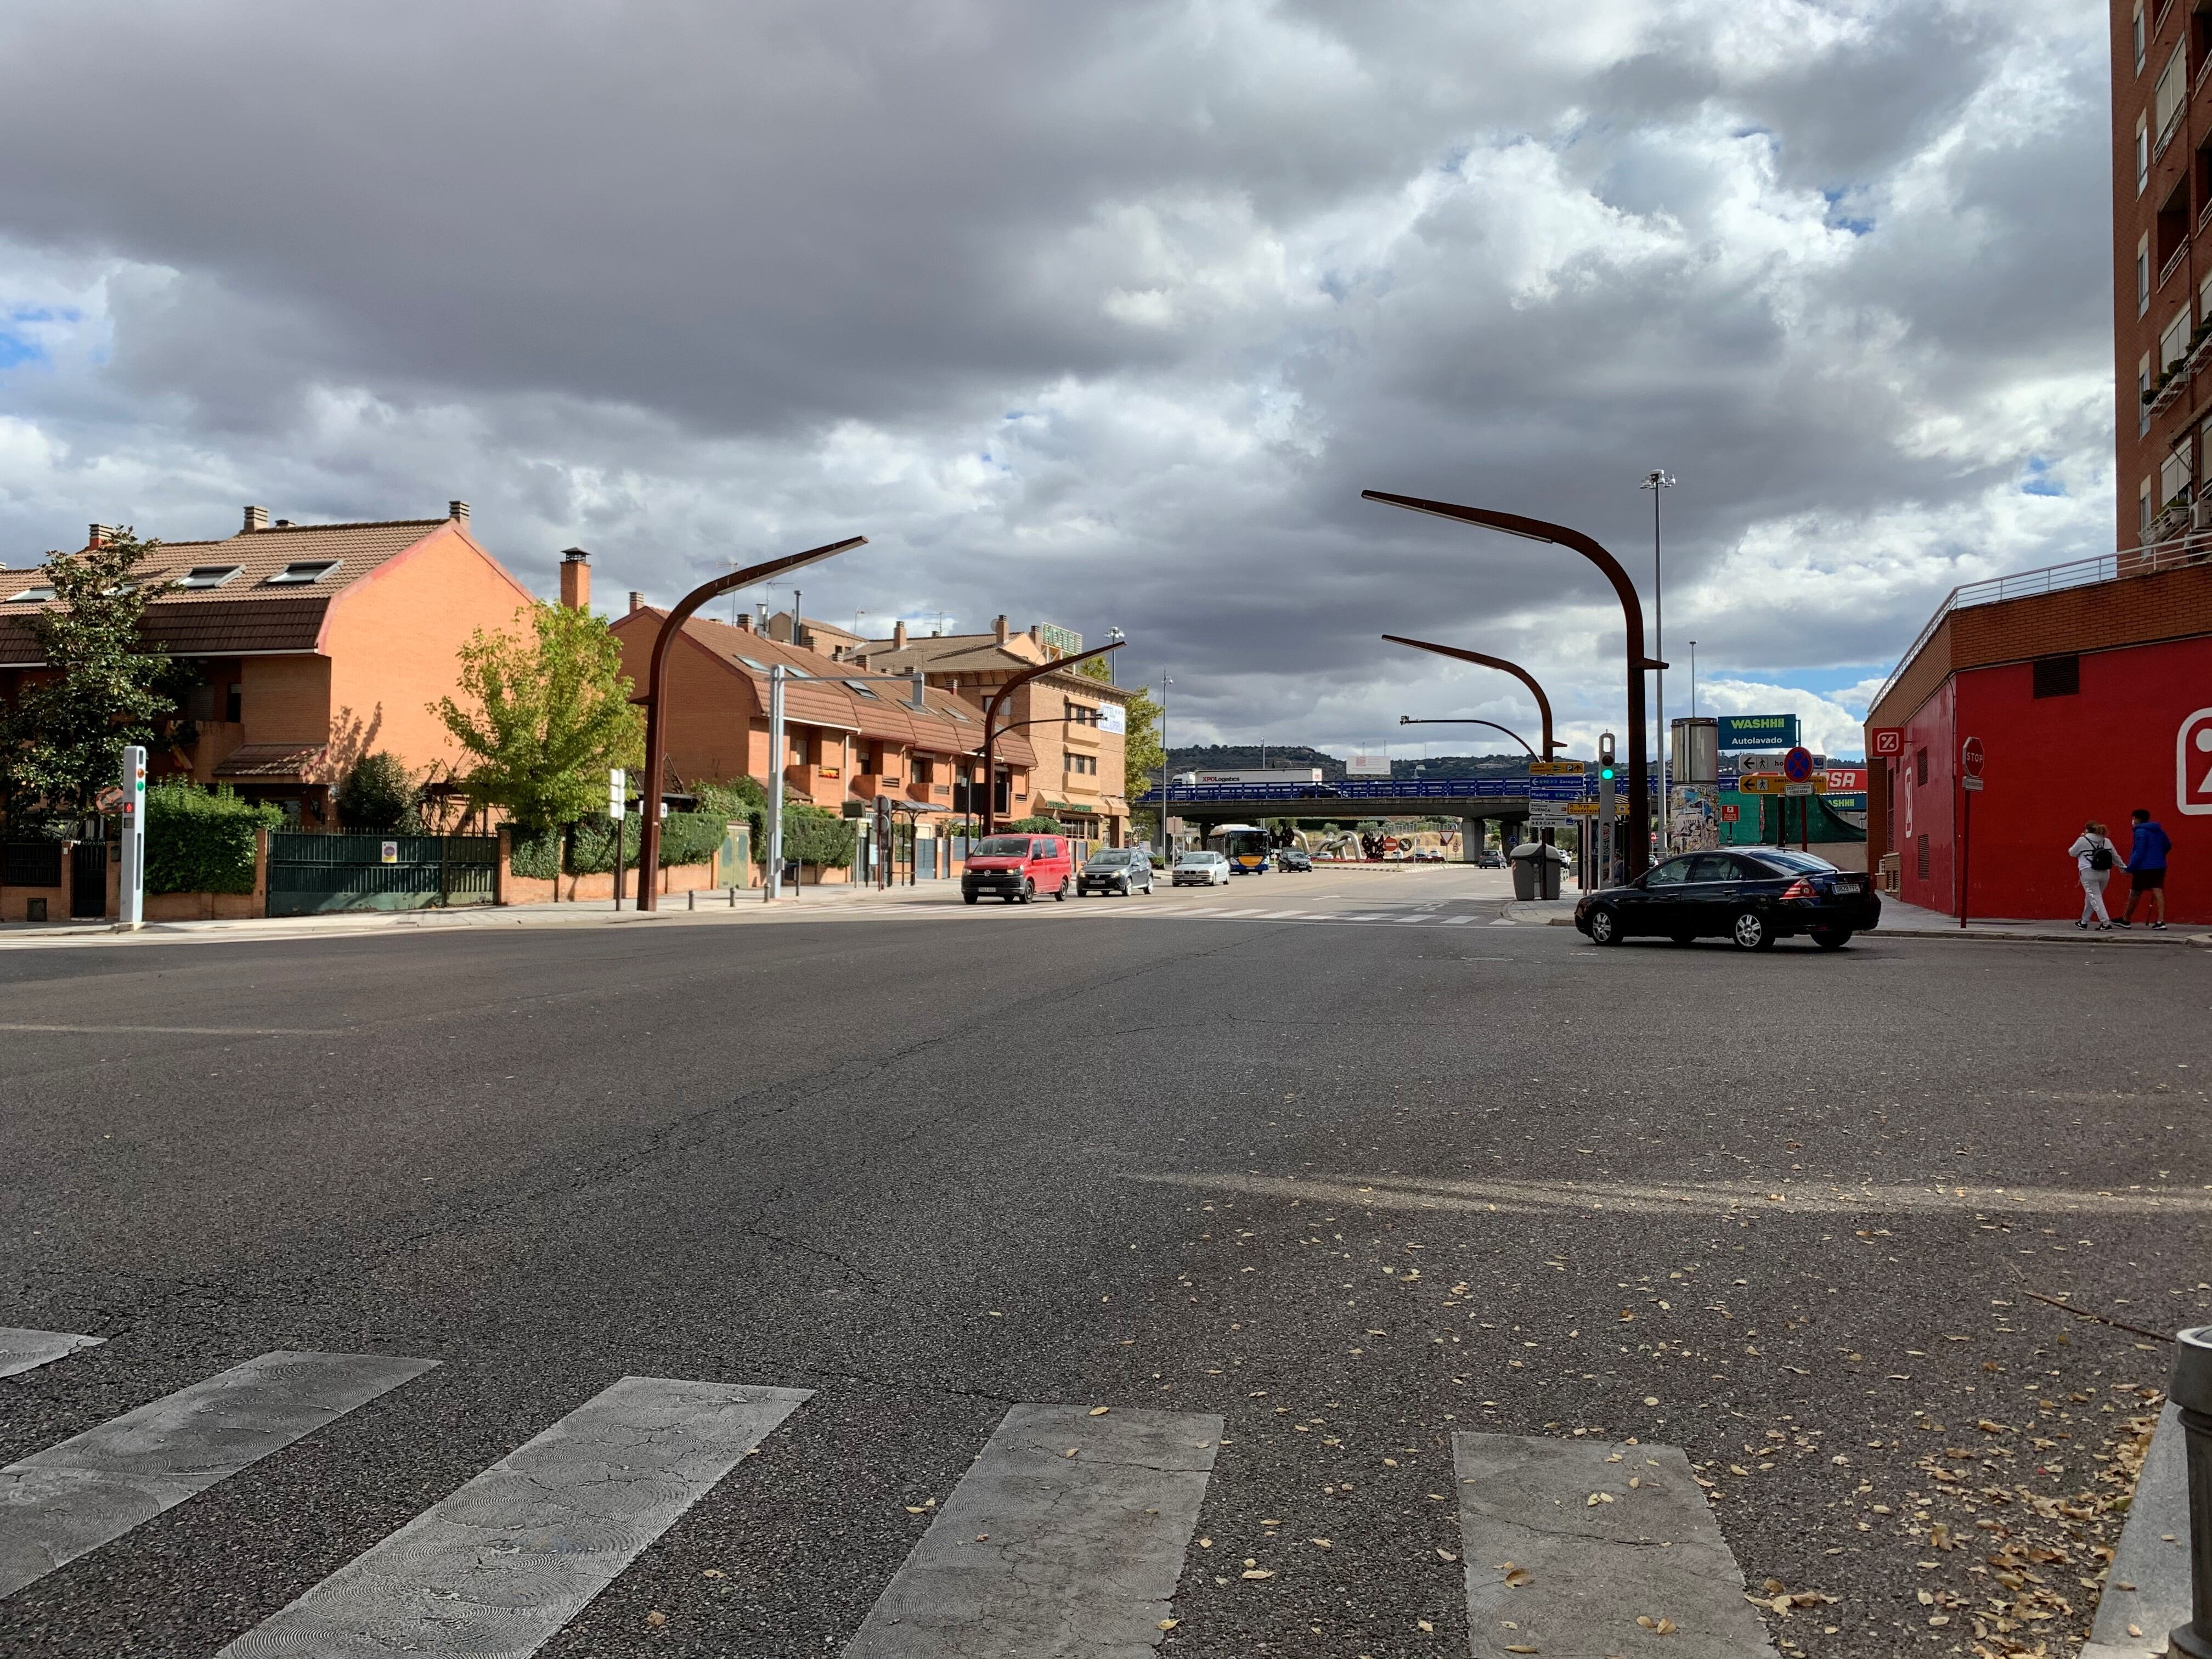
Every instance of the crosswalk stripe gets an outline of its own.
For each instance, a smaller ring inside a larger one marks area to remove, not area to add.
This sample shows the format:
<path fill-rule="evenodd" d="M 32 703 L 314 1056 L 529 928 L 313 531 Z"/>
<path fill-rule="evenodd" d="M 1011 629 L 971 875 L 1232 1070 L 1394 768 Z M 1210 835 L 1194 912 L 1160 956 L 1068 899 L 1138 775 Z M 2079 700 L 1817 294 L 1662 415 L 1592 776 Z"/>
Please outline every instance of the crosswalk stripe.
<path fill-rule="evenodd" d="M 216 1659 L 383 1659 L 395 1652 L 471 1659 L 533 1654 L 805 1400 L 811 1391 L 633 1376 L 618 1381 L 222 1650 Z"/>
<path fill-rule="evenodd" d="M 1516 1653 L 1619 1652 L 1638 1617 L 1671 1619 L 1681 1651 L 1720 1659 L 1772 1659 L 1766 1629 L 1744 1598 L 1744 1579 L 1679 1448 L 1653 1444 L 1615 1444 L 1467 1432 L 1454 1435 L 1472 1653 L 1481 1659 Z"/>
<path fill-rule="evenodd" d="M 279 1352 L 267 1354 L 144 1406 L 0 1470 L 0 1597 L 14 1592 L 435 1365 L 432 1361 L 378 1356 Z"/>
<path fill-rule="evenodd" d="M 1349 921 L 1378 921 L 1393 920 L 1394 916 L 1389 913 L 1359 913 L 1342 915 L 1340 920 Z"/>
<path fill-rule="evenodd" d="M 1446 926 L 1464 925 L 1471 921 L 1474 918 L 1465 915 L 1457 915 L 1443 918 L 1439 925 Z"/>
<path fill-rule="evenodd" d="M 1012 1407 L 844 1650 L 845 1659 L 1124 1659 L 1152 1651 L 1176 1589 L 1224 1421 L 1219 1415 L 1119 1409 L 1095 1417 L 1083 1406 L 1022 1405 Z"/>
<path fill-rule="evenodd" d="M 21 1328 L 0 1328 L 0 1378 L 38 1368 L 84 1347 L 98 1345 L 104 1340 L 85 1335 Z"/>

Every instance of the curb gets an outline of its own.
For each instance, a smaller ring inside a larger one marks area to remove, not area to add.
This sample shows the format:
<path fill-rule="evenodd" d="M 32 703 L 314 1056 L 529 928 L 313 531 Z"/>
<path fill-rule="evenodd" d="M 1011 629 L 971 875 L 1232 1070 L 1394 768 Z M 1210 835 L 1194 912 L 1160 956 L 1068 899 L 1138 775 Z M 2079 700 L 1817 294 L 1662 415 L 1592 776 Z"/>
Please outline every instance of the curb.
<path fill-rule="evenodd" d="M 1936 939 L 2013 945 L 2049 945 L 2063 947 L 2114 946 L 2124 948 L 2168 948 L 2191 946 L 2212 949 L 2212 934 L 2171 934 L 2166 938 L 2149 933 L 2119 936 L 2110 933 L 2012 933 L 1968 928 L 1893 927 L 1884 924 L 1861 937 Z"/>

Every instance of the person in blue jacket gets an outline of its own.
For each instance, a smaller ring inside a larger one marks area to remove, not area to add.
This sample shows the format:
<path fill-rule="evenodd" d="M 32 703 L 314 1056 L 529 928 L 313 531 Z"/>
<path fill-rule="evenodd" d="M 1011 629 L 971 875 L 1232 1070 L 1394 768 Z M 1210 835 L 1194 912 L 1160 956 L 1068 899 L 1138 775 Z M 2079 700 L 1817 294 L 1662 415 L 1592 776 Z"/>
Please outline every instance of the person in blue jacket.
<path fill-rule="evenodd" d="M 2133 842 L 2125 866 L 2131 878 L 2126 905 L 2117 923 L 2123 927 L 2131 927 L 2137 900 L 2148 892 L 2151 896 L 2152 928 L 2162 931 L 2166 927 L 2165 884 L 2167 860 L 2172 843 L 2163 827 L 2153 819 L 2148 809 L 2137 808 L 2132 812 Z"/>

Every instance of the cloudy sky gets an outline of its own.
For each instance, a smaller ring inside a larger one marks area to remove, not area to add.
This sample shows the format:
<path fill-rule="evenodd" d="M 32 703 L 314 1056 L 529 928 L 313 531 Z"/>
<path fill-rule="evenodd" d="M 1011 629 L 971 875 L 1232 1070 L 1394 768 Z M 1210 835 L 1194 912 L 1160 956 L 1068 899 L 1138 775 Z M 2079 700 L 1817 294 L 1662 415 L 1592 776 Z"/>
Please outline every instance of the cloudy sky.
<path fill-rule="evenodd" d="M 591 548 L 602 600 L 635 587 L 664 602 L 717 569 L 860 532 L 872 544 L 804 578 L 810 616 L 979 629 L 995 613 L 1128 635 L 1122 678 L 1174 676 L 1175 738 L 1376 746 L 1405 713 L 1534 721 L 1510 680 L 1383 646 L 1383 631 L 1425 635 L 1524 661 L 1580 743 L 1621 719 L 1621 617 L 1597 574 L 1568 554 L 1359 501 L 1365 487 L 1492 505 L 1586 528 L 1650 582 L 1650 467 L 1667 467 L 1666 631 L 1674 662 L 1698 640 L 1700 713 L 1801 711 L 1814 744 L 1855 754 L 1865 698 L 1949 586 L 2109 548 L 2112 510 L 2106 21 L 2102 0 L 1219 0 L 1037 5 L 1031 0 L 387 0 L 304 7 L 276 0 L 13 0 L 0 33 L 0 560 L 22 567 L 100 519 L 175 539 L 228 532 L 248 501 L 297 520 L 430 516 L 467 497 L 481 540 L 544 592 L 562 546 Z"/>

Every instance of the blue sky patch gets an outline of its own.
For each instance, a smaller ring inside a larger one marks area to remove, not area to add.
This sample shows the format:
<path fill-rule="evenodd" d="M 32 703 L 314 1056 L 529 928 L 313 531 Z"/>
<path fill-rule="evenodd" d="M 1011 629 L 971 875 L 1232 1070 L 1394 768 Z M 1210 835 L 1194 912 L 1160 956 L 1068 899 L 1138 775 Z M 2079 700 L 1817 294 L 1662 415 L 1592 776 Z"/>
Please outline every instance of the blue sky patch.
<path fill-rule="evenodd" d="M 2028 459 L 2021 486 L 2021 493 L 2034 495 L 2063 497 L 2068 495 L 2063 483 L 2051 474 L 2048 463 L 2043 457 L 2034 456 Z"/>

